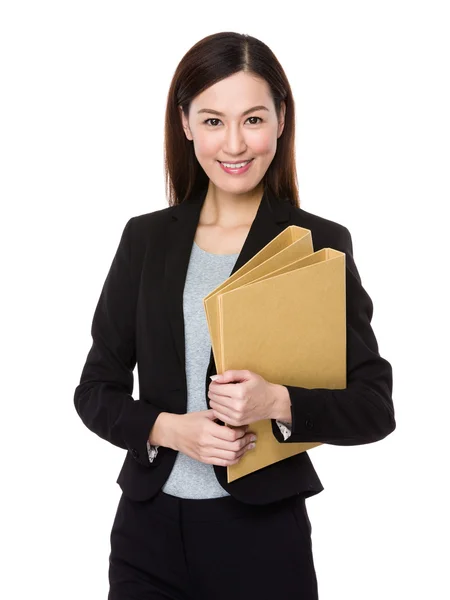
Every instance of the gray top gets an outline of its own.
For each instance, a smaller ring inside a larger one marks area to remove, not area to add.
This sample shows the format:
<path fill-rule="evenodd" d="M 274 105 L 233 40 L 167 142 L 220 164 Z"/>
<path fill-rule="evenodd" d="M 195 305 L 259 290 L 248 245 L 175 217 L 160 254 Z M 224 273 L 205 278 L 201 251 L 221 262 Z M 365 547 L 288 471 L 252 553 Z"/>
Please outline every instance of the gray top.
<path fill-rule="evenodd" d="M 203 250 L 194 242 L 191 252 L 183 295 L 183 303 L 185 330 L 185 361 L 187 385 L 187 412 L 207 410 L 205 395 L 205 376 L 209 363 L 211 349 L 210 336 L 202 299 L 230 276 L 239 254 L 214 254 Z M 198 461 L 178 451 L 171 473 L 161 489 L 166 493 L 177 497 L 195 499 L 215 498 L 230 495 L 222 487 L 216 478 L 213 465 Z M 158 447 L 147 444 L 150 462 L 156 456 Z M 284 424 L 277 421 L 285 439 L 290 436 L 290 429 Z"/>

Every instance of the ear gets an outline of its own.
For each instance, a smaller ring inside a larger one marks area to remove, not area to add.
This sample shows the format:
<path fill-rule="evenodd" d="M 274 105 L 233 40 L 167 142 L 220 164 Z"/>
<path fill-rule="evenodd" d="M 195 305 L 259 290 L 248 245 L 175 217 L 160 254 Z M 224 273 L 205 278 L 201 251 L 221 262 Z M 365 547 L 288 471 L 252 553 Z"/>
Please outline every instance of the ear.
<path fill-rule="evenodd" d="M 280 107 L 280 114 L 278 124 L 278 133 L 277 137 L 279 138 L 281 135 L 284 129 L 285 119 L 286 105 L 284 101 L 282 101 Z"/>
<path fill-rule="evenodd" d="M 193 137 L 189 126 L 188 120 L 185 115 L 182 109 L 182 108 L 181 104 L 178 108 L 179 108 L 180 116 L 182 124 L 183 129 L 188 140 L 192 141 Z"/>

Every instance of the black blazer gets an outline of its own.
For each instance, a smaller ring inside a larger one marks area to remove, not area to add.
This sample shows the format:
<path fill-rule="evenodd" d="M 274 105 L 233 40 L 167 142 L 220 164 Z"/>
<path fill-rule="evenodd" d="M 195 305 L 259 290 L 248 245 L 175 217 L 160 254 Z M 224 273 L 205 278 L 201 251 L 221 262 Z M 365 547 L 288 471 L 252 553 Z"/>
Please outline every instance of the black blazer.
<path fill-rule="evenodd" d="M 79 416 L 87 427 L 102 438 L 127 451 L 117 482 L 125 495 L 135 500 L 145 500 L 155 495 L 167 479 L 174 463 L 177 451 L 161 446 L 153 463 L 149 461 L 146 443 L 159 412 L 186 413 L 187 403 L 184 344 L 183 290 L 193 242 L 207 188 L 180 204 L 130 218 L 126 224 L 94 312 L 91 331 L 93 341 L 74 394 L 74 403 Z M 319 441 L 342 446 L 371 443 L 384 438 L 396 428 L 392 398 L 392 369 L 390 363 L 379 355 L 377 342 L 371 326 L 373 304 L 362 285 L 352 254 L 351 235 L 346 227 L 292 206 L 288 200 L 275 198 L 266 190 L 232 273 L 238 269 L 287 226 L 296 225 L 311 230 L 314 250 L 329 247 L 346 252 L 347 328 L 347 388 L 343 390 L 315 389 L 287 386 L 291 398 L 292 434 L 285 442 L 276 422 L 272 420 L 273 433 L 280 443 Z M 308 498 L 324 489 L 306 451 L 257 471 L 228 484 L 225 467 L 214 465 L 215 474 L 222 487 L 239 501 L 251 504 L 265 504 L 299 493 Z M 205 409 L 210 408 L 208 394 L 210 375 L 217 373 L 212 351 L 205 378 Z M 133 371 L 137 363 L 139 380 L 139 400 L 133 398 Z"/>

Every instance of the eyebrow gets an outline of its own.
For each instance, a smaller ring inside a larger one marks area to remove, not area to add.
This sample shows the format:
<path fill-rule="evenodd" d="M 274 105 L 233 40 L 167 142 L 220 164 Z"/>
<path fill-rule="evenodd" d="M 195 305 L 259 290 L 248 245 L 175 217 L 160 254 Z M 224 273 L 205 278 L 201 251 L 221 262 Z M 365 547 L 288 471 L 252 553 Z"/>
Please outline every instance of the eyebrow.
<path fill-rule="evenodd" d="M 262 105 L 258 105 L 247 110 L 242 113 L 242 117 L 252 112 L 259 110 L 264 110 L 268 111 L 269 109 L 266 107 Z M 214 114 L 220 116 L 225 116 L 224 114 L 218 111 L 216 111 L 212 109 L 205 109 L 207 108 L 199 110 L 197 114 L 204 113 L 209 113 Z"/>

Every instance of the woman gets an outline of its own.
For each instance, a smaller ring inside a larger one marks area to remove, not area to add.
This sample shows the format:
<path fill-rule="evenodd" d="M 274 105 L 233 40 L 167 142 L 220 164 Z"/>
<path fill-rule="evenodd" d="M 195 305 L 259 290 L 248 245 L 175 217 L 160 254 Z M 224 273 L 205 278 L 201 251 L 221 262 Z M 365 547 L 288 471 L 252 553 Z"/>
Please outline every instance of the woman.
<path fill-rule="evenodd" d="M 228 483 L 227 466 L 237 463 L 244 453 L 252 451 L 251 423 L 270 417 L 274 436 L 282 443 L 307 441 L 346 445 L 370 443 L 384 438 L 395 429 L 391 365 L 381 356 L 370 324 L 373 306 L 362 285 L 352 254 L 351 237 L 347 227 L 299 209 L 294 156 L 294 102 L 285 73 L 271 50 L 258 39 L 235 33 L 220 33 L 203 38 L 187 52 L 177 68 L 168 94 L 165 131 L 166 171 L 170 202 L 167 208 L 131 218 L 126 225 L 95 311 L 92 326 L 93 341 L 74 398 L 76 409 L 86 426 L 107 441 L 128 451 L 118 479 L 122 492 L 111 533 L 109 600 L 164 598 L 206 600 L 288 597 L 311 600 L 319 597 L 312 551 L 311 526 L 304 499 L 324 490 L 306 451 Z M 202 300 L 290 224 L 311 229 L 315 250 L 328 246 L 346 253 L 347 315 L 347 388 L 343 390 L 309 389 L 272 382 L 247 369 L 227 371 L 211 382 L 216 372 Z M 132 398 L 134 366 L 139 372 L 139 399 Z"/>

